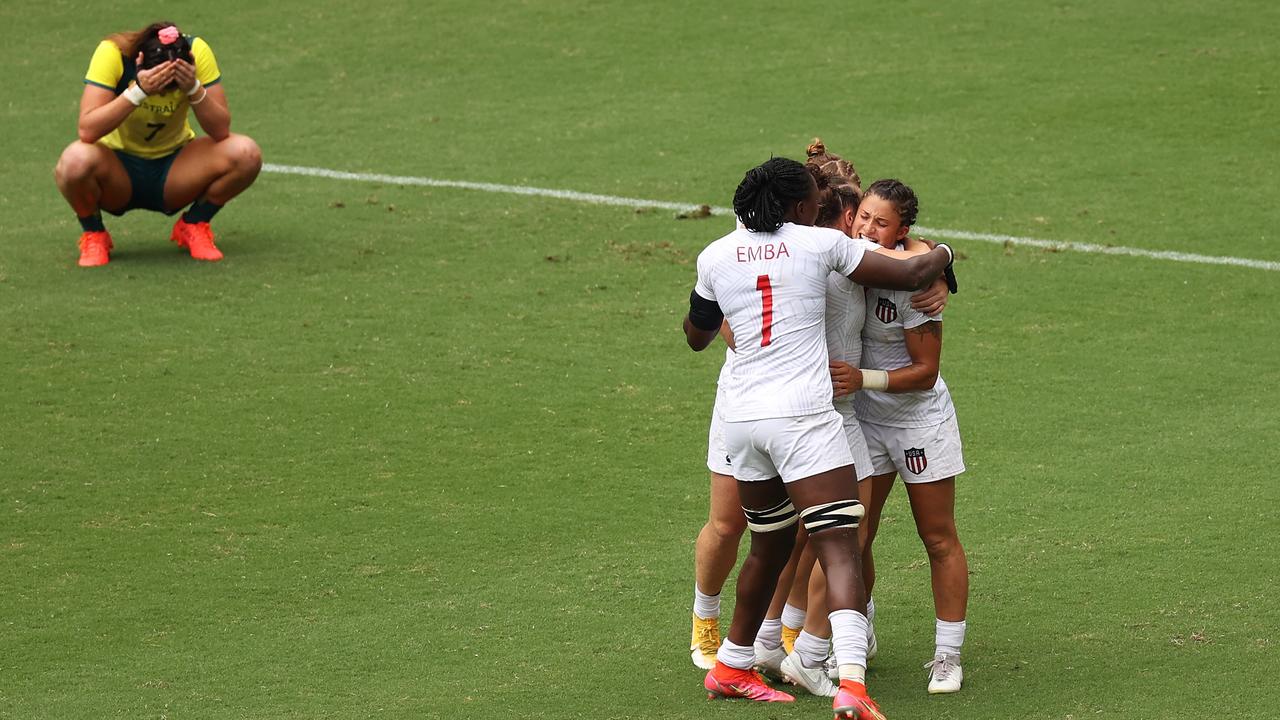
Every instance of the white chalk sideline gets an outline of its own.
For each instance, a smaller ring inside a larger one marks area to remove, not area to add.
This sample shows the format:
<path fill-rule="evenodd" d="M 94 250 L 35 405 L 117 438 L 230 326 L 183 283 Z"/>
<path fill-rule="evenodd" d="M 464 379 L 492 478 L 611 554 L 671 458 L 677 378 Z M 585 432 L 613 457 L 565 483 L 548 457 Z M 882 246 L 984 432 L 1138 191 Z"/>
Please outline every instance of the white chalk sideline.
<path fill-rule="evenodd" d="M 699 204 L 679 203 L 525 186 L 369 173 L 359 173 L 319 168 L 266 163 L 262 167 L 263 172 L 395 185 L 437 187 L 543 197 L 593 204 L 640 208 L 648 207 L 679 211 L 699 209 Z M 924 236 L 956 239 L 1075 252 L 1127 256 L 1188 263 L 1234 266 L 1270 271 L 1280 271 L 1280 262 L 1225 256 L 1215 256 L 1086 243 L 1056 241 L 1025 237 L 916 226 L 915 230 Z M 711 213 L 717 215 L 731 215 L 731 208 L 710 206 Z"/>

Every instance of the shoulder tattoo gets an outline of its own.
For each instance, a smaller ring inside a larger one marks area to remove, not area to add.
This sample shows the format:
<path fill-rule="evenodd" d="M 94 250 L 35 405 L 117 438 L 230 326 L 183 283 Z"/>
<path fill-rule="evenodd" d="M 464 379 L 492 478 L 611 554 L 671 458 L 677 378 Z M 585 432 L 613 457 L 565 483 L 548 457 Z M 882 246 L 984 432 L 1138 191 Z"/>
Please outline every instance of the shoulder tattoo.
<path fill-rule="evenodd" d="M 918 326 L 905 330 L 906 333 L 910 333 L 921 336 L 932 335 L 941 339 L 942 331 L 942 323 L 939 321 L 928 321 Z"/>

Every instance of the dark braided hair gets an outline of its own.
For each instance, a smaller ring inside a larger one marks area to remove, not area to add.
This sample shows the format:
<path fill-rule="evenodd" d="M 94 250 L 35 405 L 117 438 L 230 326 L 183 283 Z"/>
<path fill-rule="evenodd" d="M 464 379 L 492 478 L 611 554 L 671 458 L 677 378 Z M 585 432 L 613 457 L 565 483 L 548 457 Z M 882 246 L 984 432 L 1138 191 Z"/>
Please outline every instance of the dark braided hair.
<path fill-rule="evenodd" d="M 808 197 L 811 186 L 811 175 L 801 163 L 785 158 L 775 157 L 748 171 L 735 191 L 733 202 L 734 211 L 745 227 L 754 232 L 773 232 L 778 230 L 786 220 L 787 213 L 795 203 Z"/>
<path fill-rule="evenodd" d="M 873 183 L 866 191 L 866 195 L 874 195 L 892 203 L 899 215 L 901 226 L 908 227 L 914 225 L 918 212 L 918 198 L 911 188 L 897 179 L 881 179 Z"/>

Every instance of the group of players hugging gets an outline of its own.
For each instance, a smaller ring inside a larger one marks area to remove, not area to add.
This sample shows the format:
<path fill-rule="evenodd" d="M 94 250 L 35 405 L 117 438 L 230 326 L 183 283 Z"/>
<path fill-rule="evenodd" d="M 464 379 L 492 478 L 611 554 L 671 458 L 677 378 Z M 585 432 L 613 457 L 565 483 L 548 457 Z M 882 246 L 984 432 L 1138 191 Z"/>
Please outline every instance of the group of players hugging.
<path fill-rule="evenodd" d="M 711 479 L 709 519 L 697 537 L 691 655 L 695 666 L 708 670 L 704 684 L 710 697 L 787 703 L 795 698 L 769 685 L 768 679 L 790 683 L 814 695 L 832 697 L 835 718 L 884 719 L 867 690 L 866 664 L 876 654 L 873 544 L 883 508 L 897 477 L 902 477 L 918 533 L 928 554 L 935 611 L 935 653 L 927 664 L 929 694 L 959 691 L 969 572 L 954 520 L 955 477 L 965 470 L 954 406 L 939 370 L 943 308 L 956 287 L 951 248 L 908 236 L 919 209 L 914 190 L 896 179 L 878 180 L 864 190 L 854 166 L 815 140 L 806 151 L 807 163 L 776 157 L 748 171 L 733 196 L 737 227 L 702 250 L 683 328 L 690 348 L 700 352 L 721 336 L 727 346 L 710 425 L 707 458 Z M 733 617 L 722 641 L 719 623 L 721 590 L 735 564 L 742 531 L 751 530 L 750 551 L 739 569 Z"/>

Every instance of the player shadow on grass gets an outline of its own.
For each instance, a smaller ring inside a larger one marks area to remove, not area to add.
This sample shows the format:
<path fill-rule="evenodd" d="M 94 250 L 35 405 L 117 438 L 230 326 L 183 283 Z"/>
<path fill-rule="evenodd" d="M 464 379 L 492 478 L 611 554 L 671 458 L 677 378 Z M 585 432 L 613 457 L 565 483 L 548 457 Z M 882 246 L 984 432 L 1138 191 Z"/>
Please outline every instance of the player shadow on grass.
<path fill-rule="evenodd" d="M 144 238 L 131 242 L 126 238 L 125 243 L 117 243 L 111 253 L 112 265 L 119 263 L 124 266 L 143 267 L 160 267 L 172 265 L 190 264 L 206 266 L 224 265 L 227 261 L 255 255 L 255 244 L 251 242 L 239 243 L 234 239 L 228 243 L 219 245 L 226 251 L 226 256 L 222 261 L 211 262 L 192 259 L 186 249 L 178 247 L 175 243 L 166 241 L 160 242 Z"/>

